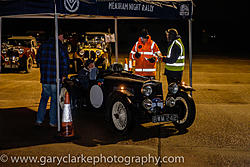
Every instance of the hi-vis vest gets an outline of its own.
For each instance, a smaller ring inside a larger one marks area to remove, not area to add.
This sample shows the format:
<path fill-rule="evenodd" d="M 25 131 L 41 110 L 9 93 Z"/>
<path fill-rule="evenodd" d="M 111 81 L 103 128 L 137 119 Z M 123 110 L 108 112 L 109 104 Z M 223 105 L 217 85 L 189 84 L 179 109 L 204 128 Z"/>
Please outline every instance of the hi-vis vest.
<path fill-rule="evenodd" d="M 157 45 L 154 41 L 151 40 L 151 36 L 150 35 L 146 43 L 144 45 L 140 37 L 132 49 L 130 53 L 130 59 L 136 60 L 135 67 L 135 74 L 143 76 L 156 76 L 156 61 L 155 63 L 151 63 L 147 60 L 153 57 L 155 57 L 157 62 L 158 55 L 156 54 L 161 55 L 161 53 Z M 136 58 L 135 56 L 136 52 L 140 53 L 141 54 L 140 58 Z"/>
<path fill-rule="evenodd" d="M 171 64 L 170 63 L 166 63 L 166 64 L 165 68 L 170 71 L 182 71 L 184 70 L 185 60 L 185 49 L 183 44 L 180 38 L 175 40 L 174 40 L 170 46 L 169 46 L 167 54 L 167 58 L 170 58 L 172 49 L 175 44 L 181 49 L 181 52 L 176 62 Z"/>

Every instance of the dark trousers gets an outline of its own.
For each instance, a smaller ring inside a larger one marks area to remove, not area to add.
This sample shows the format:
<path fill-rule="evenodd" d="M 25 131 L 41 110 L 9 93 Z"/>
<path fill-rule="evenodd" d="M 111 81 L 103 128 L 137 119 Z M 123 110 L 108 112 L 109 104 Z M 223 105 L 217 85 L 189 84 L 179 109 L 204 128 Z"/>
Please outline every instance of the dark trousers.
<path fill-rule="evenodd" d="M 168 85 L 173 82 L 177 82 L 175 83 L 181 82 L 183 73 L 183 71 L 171 71 L 165 70 L 165 74 L 167 77 L 167 79 Z"/>

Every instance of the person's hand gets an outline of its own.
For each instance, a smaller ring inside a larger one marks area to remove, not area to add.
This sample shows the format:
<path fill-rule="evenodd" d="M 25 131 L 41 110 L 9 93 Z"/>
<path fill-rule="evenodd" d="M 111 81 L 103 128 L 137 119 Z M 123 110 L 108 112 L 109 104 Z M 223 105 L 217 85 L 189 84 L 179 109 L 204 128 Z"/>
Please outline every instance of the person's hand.
<path fill-rule="evenodd" d="M 63 83 L 66 78 L 65 75 L 63 78 L 62 76 L 62 81 Z"/>
<path fill-rule="evenodd" d="M 151 63 L 155 63 L 156 59 L 155 57 L 151 57 L 153 58 L 149 58 L 148 61 Z"/>
<path fill-rule="evenodd" d="M 167 57 L 165 56 L 161 56 L 161 60 L 164 62 L 166 62 Z"/>
<path fill-rule="evenodd" d="M 136 58 L 140 58 L 141 54 L 137 52 L 136 51 L 135 56 Z"/>

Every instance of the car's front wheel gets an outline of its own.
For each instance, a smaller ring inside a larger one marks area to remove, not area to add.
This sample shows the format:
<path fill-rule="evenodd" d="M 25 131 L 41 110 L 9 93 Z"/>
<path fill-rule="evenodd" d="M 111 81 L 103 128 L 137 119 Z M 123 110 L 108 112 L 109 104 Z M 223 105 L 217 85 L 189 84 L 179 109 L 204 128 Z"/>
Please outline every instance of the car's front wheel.
<path fill-rule="evenodd" d="M 117 96 L 114 98 L 113 98 L 110 109 L 111 118 L 111 122 L 112 126 L 115 131 L 116 132 L 120 135 L 124 135 L 128 133 L 128 131 L 131 127 L 132 123 L 132 118 L 131 111 L 129 108 L 129 104 L 126 98 L 125 97 Z"/>

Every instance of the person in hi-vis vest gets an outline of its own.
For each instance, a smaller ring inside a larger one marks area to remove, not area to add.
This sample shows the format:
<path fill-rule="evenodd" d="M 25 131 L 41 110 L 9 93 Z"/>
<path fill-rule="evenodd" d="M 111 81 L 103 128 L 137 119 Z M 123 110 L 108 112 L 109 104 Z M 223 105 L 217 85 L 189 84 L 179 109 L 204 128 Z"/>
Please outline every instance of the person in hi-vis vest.
<path fill-rule="evenodd" d="M 166 63 L 165 68 L 165 73 L 167 77 L 168 84 L 169 84 L 173 82 L 181 82 L 184 68 L 185 62 L 185 49 L 183 44 L 181 38 L 176 29 L 171 28 L 166 31 L 165 30 L 167 40 L 168 42 L 168 46 L 167 55 L 163 57 L 163 62 L 165 62 Z"/>
<path fill-rule="evenodd" d="M 158 59 L 158 56 L 161 56 L 161 53 L 156 43 L 152 40 L 151 41 L 151 37 L 148 32 L 146 28 L 142 29 L 139 35 L 139 39 L 138 40 L 133 47 L 130 53 L 130 59 L 132 59 L 136 61 L 135 66 L 135 74 L 147 77 L 154 78 L 155 78 L 156 74 L 156 63 Z"/>

